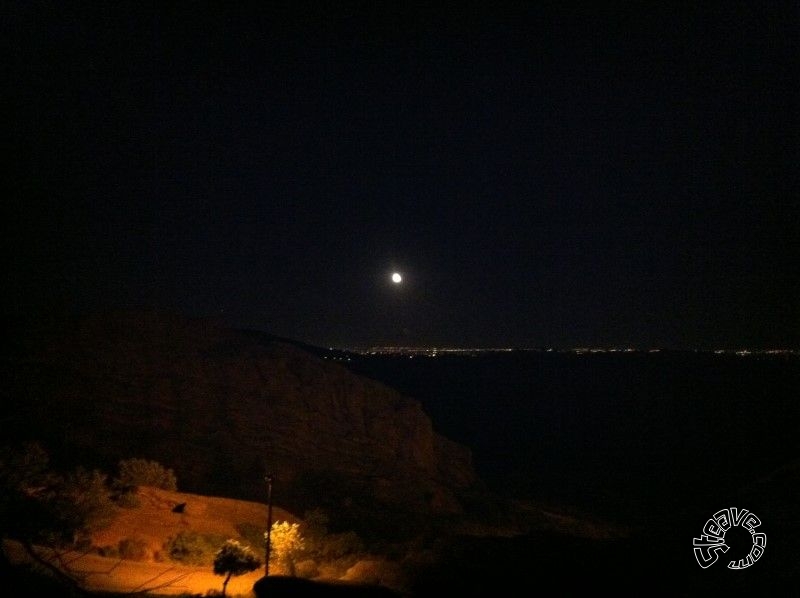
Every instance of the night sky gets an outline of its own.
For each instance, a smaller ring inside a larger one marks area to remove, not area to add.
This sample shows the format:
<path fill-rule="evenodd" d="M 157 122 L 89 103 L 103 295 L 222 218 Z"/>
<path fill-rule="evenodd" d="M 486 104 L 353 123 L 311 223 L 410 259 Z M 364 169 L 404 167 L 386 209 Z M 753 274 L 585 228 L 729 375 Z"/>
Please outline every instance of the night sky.
<path fill-rule="evenodd" d="M 6 150 L 3 309 L 11 318 L 48 318 L 114 308 L 154 308 L 207 317 L 323 346 L 421 345 L 546 347 L 793 348 L 800 346 L 800 212 L 798 205 L 798 46 L 799 8 L 795 2 L 631 3 L 579 8 L 568 3 L 458 3 L 435 9 L 401 3 L 227 3 L 215 9 L 176 3 L 79 3 L 25 1 L 5 3 L 2 16 L 3 136 Z M 394 269 L 405 277 L 399 286 L 389 280 Z"/>

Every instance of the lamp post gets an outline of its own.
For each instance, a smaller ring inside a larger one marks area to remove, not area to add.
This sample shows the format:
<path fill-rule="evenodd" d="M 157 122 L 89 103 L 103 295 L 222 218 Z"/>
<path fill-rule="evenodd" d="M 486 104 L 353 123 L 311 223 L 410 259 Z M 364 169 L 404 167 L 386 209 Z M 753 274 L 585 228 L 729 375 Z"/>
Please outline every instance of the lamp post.
<path fill-rule="evenodd" d="M 268 509 L 267 516 L 267 524 L 265 548 L 265 577 L 269 576 L 269 567 L 271 543 L 270 542 L 271 538 L 272 516 L 272 487 L 274 479 L 274 474 L 267 474 L 265 478 L 267 485 L 267 505 Z"/>

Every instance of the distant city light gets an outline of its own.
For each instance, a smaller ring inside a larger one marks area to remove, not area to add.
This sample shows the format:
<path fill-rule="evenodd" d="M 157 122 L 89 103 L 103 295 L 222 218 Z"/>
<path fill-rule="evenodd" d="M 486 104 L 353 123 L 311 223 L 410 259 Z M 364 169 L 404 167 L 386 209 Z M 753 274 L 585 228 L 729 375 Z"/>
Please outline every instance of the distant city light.
<path fill-rule="evenodd" d="M 595 347 L 557 348 L 550 347 L 536 348 L 514 347 L 469 347 L 427 346 L 379 346 L 364 348 L 349 347 L 337 350 L 356 355 L 398 355 L 410 357 L 417 356 L 434 357 L 451 356 L 476 356 L 490 354 L 518 352 L 535 353 L 549 353 L 583 355 L 621 354 L 636 355 L 670 353 L 670 349 L 658 348 L 606 347 Z M 692 350 L 672 350 L 673 353 L 707 353 L 717 355 L 734 355 L 744 357 L 767 357 L 800 358 L 800 349 L 746 349 L 732 350 L 720 349 L 703 351 L 694 349 Z M 349 361 L 350 357 L 333 357 L 334 360 Z"/>

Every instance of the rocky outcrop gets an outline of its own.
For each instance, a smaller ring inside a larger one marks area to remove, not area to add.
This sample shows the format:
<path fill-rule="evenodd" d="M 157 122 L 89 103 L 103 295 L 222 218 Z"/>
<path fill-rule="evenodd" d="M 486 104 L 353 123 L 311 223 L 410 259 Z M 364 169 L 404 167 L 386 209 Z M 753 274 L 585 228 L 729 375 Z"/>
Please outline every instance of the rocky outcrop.
<path fill-rule="evenodd" d="M 468 449 L 434 433 L 431 421 L 417 402 L 377 382 L 357 376 L 340 365 L 319 358 L 295 346 L 263 336 L 232 330 L 213 322 L 156 313 L 130 313 L 84 319 L 5 361 L 8 399 L 16 408 L 11 422 L 15 436 L 37 438 L 56 448 L 59 458 L 96 458 L 109 467 L 119 459 L 136 456 L 154 459 L 175 470 L 182 490 L 263 501 L 265 496 L 264 474 L 275 474 L 275 493 L 292 507 L 361 505 L 364 509 L 399 508 L 418 513 L 457 513 L 460 509 L 458 493 L 477 483 Z"/>

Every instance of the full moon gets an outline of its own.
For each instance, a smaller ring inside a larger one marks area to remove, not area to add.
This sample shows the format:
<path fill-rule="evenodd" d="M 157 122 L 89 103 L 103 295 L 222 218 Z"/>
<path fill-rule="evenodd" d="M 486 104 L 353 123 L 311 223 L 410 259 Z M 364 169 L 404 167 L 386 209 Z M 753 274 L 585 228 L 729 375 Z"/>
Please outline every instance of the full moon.
<path fill-rule="evenodd" d="M 402 277 L 398 272 L 394 272 L 391 276 L 391 279 L 393 283 L 397 284 L 401 282 L 402 281 Z"/>

